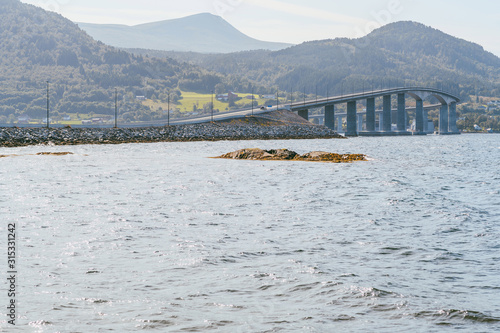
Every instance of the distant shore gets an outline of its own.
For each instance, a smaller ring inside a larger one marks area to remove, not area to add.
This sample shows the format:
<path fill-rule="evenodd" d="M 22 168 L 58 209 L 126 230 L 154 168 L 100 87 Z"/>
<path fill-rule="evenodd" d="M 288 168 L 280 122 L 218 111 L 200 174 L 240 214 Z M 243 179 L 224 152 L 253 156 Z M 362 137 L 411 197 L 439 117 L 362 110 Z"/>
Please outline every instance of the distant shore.
<path fill-rule="evenodd" d="M 163 142 L 208 141 L 237 140 L 261 140 L 284 139 L 309 139 L 344 138 L 333 131 L 323 126 L 295 124 L 289 125 L 266 126 L 250 124 L 214 123 L 205 123 L 203 124 L 180 125 L 174 126 L 134 128 L 28 128 L 7 127 L 0 128 L 0 147 L 17 147 L 43 144 L 64 145 L 101 144 L 144 143 Z"/>

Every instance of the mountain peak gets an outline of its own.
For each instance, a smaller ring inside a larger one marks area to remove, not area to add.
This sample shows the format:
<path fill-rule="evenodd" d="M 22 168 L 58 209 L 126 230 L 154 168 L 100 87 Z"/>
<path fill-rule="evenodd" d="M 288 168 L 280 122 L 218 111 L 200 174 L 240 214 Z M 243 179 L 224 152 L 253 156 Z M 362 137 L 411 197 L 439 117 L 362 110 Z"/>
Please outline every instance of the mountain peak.
<path fill-rule="evenodd" d="M 369 44 L 378 46 L 388 50 L 409 52 L 424 55 L 430 55 L 434 56 L 441 55 L 457 59 L 461 57 L 459 53 L 471 55 L 476 54 L 476 61 L 480 61 L 492 66 L 498 66 L 500 63 L 500 59 L 489 52 L 485 52 L 483 47 L 476 43 L 467 41 L 426 25 L 417 22 L 409 21 L 399 21 L 387 25 L 375 30 L 361 39 L 363 44 Z"/>
<path fill-rule="evenodd" d="M 446 35 L 445 33 L 440 31 L 436 29 L 418 22 L 412 21 L 400 21 L 396 22 L 390 23 L 372 31 L 365 37 L 370 37 L 377 36 L 385 34 L 404 35 L 411 34 L 427 34 L 437 33 L 441 34 Z"/>
<path fill-rule="evenodd" d="M 194 24 L 192 23 L 205 24 L 209 23 L 212 24 L 217 24 L 224 23 L 229 24 L 222 17 L 209 13 L 198 13 L 200 14 L 195 14 L 184 17 L 172 19 L 168 19 L 154 22 L 144 23 L 132 26 L 134 27 L 138 27 L 154 25 L 171 24 L 179 24 L 177 23 L 186 24 Z"/>
<path fill-rule="evenodd" d="M 113 46 L 123 48 L 150 49 L 168 51 L 190 51 L 204 53 L 226 53 L 260 49 L 279 50 L 289 46 L 291 44 L 266 42 L 249 37 L 235 28 L 221 17 L 208 13 L 201 13 L 182 18 L 141 24 L 134 26 L 89 24 L 79 22 L 79 26 L 94 38 Z"/>

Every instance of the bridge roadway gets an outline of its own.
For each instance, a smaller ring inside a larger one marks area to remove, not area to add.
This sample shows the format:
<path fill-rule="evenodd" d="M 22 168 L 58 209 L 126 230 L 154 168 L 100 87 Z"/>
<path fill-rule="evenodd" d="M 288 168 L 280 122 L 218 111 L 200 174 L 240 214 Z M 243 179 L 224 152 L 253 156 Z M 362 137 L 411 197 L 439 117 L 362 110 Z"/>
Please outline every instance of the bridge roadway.
<path fill-rule="evenodd" d="M 456 124 L 456 105 L 460 102 L 459 98 L 447 92 L 433 88 L 417 87 L 403 87 L 399 88 L 392 88 L 319 99 L 292 103 L 291 108 L 292 111 L 297 111 L 300 116 L 308 119 L 308 110 L 312 108 L 325 107 L 325 126 L 335 129 L 335 105 L 346 103 L 347 107 L 346 121 L 347 125 L 346 136 L 369 135 L 411 135 L 412 133 L 407 131 L 406 126 L 407 122 L 406 103 L 406 99 L 407 95 L 415 99 L 416 103 L 415 112 L 416 131 L 412 134 L 425 135 L 427 131 L 425 127 L 424 100 L 432 96 L 436 98 L 440 104 L 439 123 L 439 128 L 437 132 L 442 135 L 447 134 L 459 134 Z M 366 100 L 366 131 L 358 131 L 363 126 L 358 126 L 359 118 L 356 103 L 361 100 Z M 375 100 L 378 96 L 383 98 L 383 109 L 378 122 L 382 124 L 381 128 L 378 132 L 375 127 L 376 121 Z M 397 95 L 398 104 L 396 121 L 397 125 L 397 130 L 392 132 L 392 95 Z"/>

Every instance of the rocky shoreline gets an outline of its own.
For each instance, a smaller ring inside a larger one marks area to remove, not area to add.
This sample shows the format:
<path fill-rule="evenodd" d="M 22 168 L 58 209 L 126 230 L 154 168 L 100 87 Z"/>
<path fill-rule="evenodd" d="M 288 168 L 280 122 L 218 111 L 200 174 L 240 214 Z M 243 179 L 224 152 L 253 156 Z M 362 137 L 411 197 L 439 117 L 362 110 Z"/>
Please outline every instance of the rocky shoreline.
<path fill-rule="evenodd" d="M 344 138 L 333 131 L 323 126 L 294 124 L 281 126 L 268 126 L 249 124 L 206 123 L 202 124 L 180 125 L 174 126 L 133 128 L 24 128 L 10 127 L 0 128 L 0 147 L 15 147 L 44 144 L 63 145 L 96 144 L 148 143 L 157 142 L 213 141 L 232 140 L 260 140 L 283 139 L 293 139 Z"/>

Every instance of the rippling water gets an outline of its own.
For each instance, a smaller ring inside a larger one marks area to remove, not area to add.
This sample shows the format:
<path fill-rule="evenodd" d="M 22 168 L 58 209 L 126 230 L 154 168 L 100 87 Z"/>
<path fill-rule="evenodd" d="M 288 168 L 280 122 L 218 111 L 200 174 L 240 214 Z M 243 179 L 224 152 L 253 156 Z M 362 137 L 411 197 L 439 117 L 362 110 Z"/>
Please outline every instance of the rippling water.
<path fill-rule="evenodd" d="M 19 331 L 50 332 L 158 331 L 171 332 L 367 332 L 441 332 L 459 330 L 470 332 L 494 332 L 500 330 L 500 178 L 500 135 L 464 135 L 390 138 L 359 138 L 347 140 L 314 140 L 132 144 L 113 146 L 37 147 L 0 149 L 0 154 L 18 154 L 0 159 L 0 199 L 2 250 L 5 258 L 6 223 L 17 222 L 19 235 L 18 253 Z M 286 148 L 302 153 L 314 150 L 368 154 L 371 161 L 345 165 L 301 162 L 273 162 L 220 160 L 207 158 L 245 147 Z M 72 151 L 74 156 L 37 156 L 32 154 L 45 151 Z M 5 282 L 6 264 L 0 275 Z M 5 317 L 0 319 L 0 326 L 6 326 Z"/>

